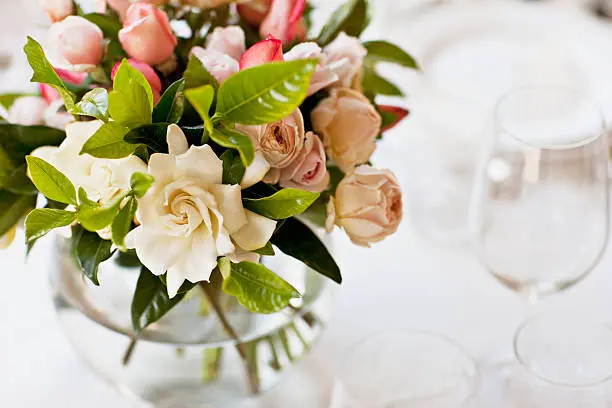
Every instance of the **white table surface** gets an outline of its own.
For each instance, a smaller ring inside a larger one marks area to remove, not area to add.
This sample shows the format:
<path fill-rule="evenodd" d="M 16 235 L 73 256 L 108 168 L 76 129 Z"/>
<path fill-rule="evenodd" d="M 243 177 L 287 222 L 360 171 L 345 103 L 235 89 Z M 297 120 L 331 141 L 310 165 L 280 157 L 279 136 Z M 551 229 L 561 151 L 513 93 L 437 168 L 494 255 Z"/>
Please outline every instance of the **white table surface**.
<path fill-rule="evenodd" d="M 469 247 L 449 247 L 426 241 L 413 230 L 409 214 L 396 235 L 370 250 L 356 248 L 341 234 L 336 234 L 335 247 L 346 281 L 337 294 L 334 317 L 321 341 L 309 357 L 300 363 L 279 386 L 260 398 L 246 403 L 247 407 L 284 408 L 326 408 L 334 372 L 349 346 L 367 334 L 392 328 L 416 328 L 441 332 L 459 341 L 480 361 L 504 348 L 510 348 L 511 335 L 525 315 L 524 301 L 519 296 L 504 288 L 477 263 Z M 95 376 L 80 362 L 63 336 L 56 322 L 47 283 L 46 259 L 49 241 L 43 241 L 31 256 L 27 267 L 24 263 L 24 248 L 19 242 L 0 255 L 0 407 L 37 408 L 47 407 L 78 408 L 124 408 L 141 406 L 129 402 Z M 585 281 L 561 296 L 545 299 L 546 308 L 560 305 L 612 318 L 612 257 L 607 253 L 600 265 Z M 399 151 L 415 146 L 410 142 L 412 127 L 407 125 L 392 131 L 377 153 L 378 162 L 396 170 L 403 186 L 407 187 L 411 177 Z M 6 89 L 16 89 L 29 78 L 27 70 L 17 67 L 4 77 L 2 87 Z M 16 241 L 24 240 L 21 234 Z"/>

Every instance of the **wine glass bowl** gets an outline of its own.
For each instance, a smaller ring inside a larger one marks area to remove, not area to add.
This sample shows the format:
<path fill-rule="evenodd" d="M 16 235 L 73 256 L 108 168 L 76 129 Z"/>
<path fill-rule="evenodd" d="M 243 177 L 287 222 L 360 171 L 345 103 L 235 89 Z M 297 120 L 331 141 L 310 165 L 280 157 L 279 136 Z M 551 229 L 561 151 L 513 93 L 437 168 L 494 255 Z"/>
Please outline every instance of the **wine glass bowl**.
<path fill-rule="evenodd" d="M 608 141 L 602 112 L 596 103 L 578 92 L 567 88 L 550 86 L 533 86 L 519 89 L 510 93 L 500 100 L 496 108 L 494 137 L 485 157 L 476 188 L 474 211 L 477 254 L 490 273 L 509 288 L 532 297 L 563 291 L 583 279 L 597 264 L 607 245 L 609 228 L 608 165 Z"/>

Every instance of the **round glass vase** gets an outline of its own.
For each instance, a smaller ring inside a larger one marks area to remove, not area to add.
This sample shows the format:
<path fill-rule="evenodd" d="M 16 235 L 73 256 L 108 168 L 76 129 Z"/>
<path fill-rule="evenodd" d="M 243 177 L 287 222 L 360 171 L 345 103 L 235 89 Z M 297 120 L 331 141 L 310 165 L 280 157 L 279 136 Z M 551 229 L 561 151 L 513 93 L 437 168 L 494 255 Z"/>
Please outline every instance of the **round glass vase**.
<path fill-rule="evenodd" d="M 221 307 L 226 320 L 240 340 L 240 345 L 229 334 L 208 298 L 196 287 L 177 305 L 161 319 L 137 335 L 131 326 L 131 303 L 140 271 L 138 267 L 128 265 L 118 253 L 99 267 L 100 286 L 95 286 L 85 278 L 72 255 L 70 240 L 57 236 L 52 267 L 52 291 L 60 325 L 79 356 L 98 374 L 124 394 L 163 408 L 202 408 L 239 400 L 265 391 L 277 383 L 286 371 L 308 352 L 329 320 L 334 283 L 292 258 L 278 252 L 272 257 L 262 257 L 262 263 L 292 284 L 304 296 L 282 312 L 270 315 L 253 314 L 220 290 L 215 294 L 217 307 Z M 320 236 L 329 248 L 329 236 Z"/>

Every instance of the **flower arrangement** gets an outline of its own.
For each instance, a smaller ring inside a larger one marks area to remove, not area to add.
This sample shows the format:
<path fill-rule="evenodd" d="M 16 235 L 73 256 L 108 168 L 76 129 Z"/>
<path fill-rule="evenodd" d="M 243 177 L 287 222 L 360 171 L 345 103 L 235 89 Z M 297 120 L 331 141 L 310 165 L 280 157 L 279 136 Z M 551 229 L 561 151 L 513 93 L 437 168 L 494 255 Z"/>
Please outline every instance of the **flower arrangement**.
<path fill-rule="evenodd" d="M 70 233 L 74 254 L 85 276 L 97 286 L 99 266 L 117 252 L 133 257 L 142 266 L 132 305 L 133 328 L 137 333 L 161 318 L 194 287 L 218 280 L 224 290 L 253 313 L 277 313 L 301 294 L 287 282 L 260 263 L 260 256 L 273 256 L 278 249 L 339 284 L 342 280 L 340 269 L 309 224 L 342 228 L 355 244 L 367 247 L 396 232 L 402 217 L 402 199 L 397 180 L 391 171 L 375 169 L 369 162 L 381 135 L 409 114 L 405 109 L 376 104 L 377 95 L 401 96 L 401 90 L 375 72 L 378 62 L 389 62 L 416 69 L 415 61 L 399 47 L 383 41 L 363 42 L 358 38 L 370 22 L 367 0 L 351 0 L 336 11 L 318 36 L 309 36 L 311 6 L 304 0 L 258 0 L 235 2 L 224 0 L 139 1 L 117 0 L 97 1 L 92 12 L 70 0 L 47 0 L 42 2 L 53 23 L 43 46 L 30 37 L 24 49 L 34 73 L 31 81 L 40 83 L 40 95 L 5 95 L 0 97 L 6 121 L 0 124 L 0 233 L 8 243 L 24 216 L 28 246 L 56 228 Z M 36 208 L 38 193 L 47 198 L 43 208 Z"/>

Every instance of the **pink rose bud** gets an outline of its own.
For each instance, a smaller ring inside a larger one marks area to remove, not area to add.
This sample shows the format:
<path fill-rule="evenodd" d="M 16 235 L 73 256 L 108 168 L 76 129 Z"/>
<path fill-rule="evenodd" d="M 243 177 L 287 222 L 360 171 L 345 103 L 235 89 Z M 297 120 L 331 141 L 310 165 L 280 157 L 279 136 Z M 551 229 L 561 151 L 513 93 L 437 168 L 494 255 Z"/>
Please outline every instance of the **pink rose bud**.
<path fill-rule="evenodd" d="M 8 115 L 8 119 L 9 123 L 18 124 L 26 126 L 40 125 L 44 123 L 44 115 L 47 108 L 47 103 L 43 98 L 35 96 L 25 96 L 16 99 L 9 110 Z"/>
<path fill-rule="evenodd" d="M 147 64 L 139 61 L 135 59 L 129 59 L 128 62 L 131 66 L 141 72 L 144 76 L 150 85 L 152 89 L 154 97 L 155 103 L 157 103 L 161 96 L 162 89 L 162 85 L 161 80 L 153 68 Z M 122 62 L 118 62 L 114 67 L 111 74 L 111 79 L 114 81 L 117 72 Z"/>
<path fill-rule="evenodd" d="M 141 3 L 136 3 L 129 7 L 123 28 L 119 33 L 119 39 L 125 51 L 132 57 L 153 66 L 160 64 L 172 57 L 173 53 L 178 41 L 172 30 L 168 17 L 166 13 L 156 8 L 153 4 Z"/>
<path fill-rule="evenodd" d="M 259 42 L 254 45 L 245 52 L 240 60 L 240 69 L 242 70 L 274 61 L 284 61 L 282 46 L 282 42 L 278 39 L 268 35 L 266 39 Z"/>
<path fill-rule="evenodd" d="M 326 158 L 324 146 L 319 137 L 311 132 L 306 133 L 304 146 L 300 155 L 291 166 L 281 170 L 280 179 L 280 186 L 287 188 L 297 188 L 313 192 L 320 192 L 324 191 L 329 187 L 330 177 L 326 167 Z"/>
<path fill-rule="evenodd" d="M 260 29 L 260 36 L 272 35 L 278 38 L 285 44 L 289 43 L 294 40 L 302 28 L 302 18 L 306 4 L 306 0 L 273 0 L 267 15 L 261 24 Z"/>
<path fill-rule="evenodd" d="M 102 59 L 104 54 L 103 33 L 98 26 L 81 17 L 75 16 L 70 16 L 60 22 L 53 24 L 49 32 L 49 41 L 56 54 L 72 65 L 98 65 Z"/>
<path fill-rule="evenodd" d="M 106 0 L 109 6 L 120 16 L 121 20 L 125 20 L 127 13 L 127 11 L 131 4 L 131 0 Z"/>
<path fill-rule="evenodd" d="M 76 85 L 80 85 L 84 82 L 87 77 L 87 73 L 75 73 L 70 71 L 57 68 L 54 68 L 59 77 L 66 83 Z M 41 95 L 49 104 L 57 100 L 62 99 L 58 92 L 54 88 L 49 85 L 45 84 L 40 84 L 40 89 Z"/>
<path fill-rule="evenodd" d="M 74 5 L 72 0 L 40 0 L 40 4 L 43 9 L 47 14 L 53 23 L 58 22 L 73 14 L 74 12 Z"/>
<path fill-rule="evenodd" d="M 198 46 L 196 46 L 191 50 L 190 55 L 197 57 L 212 76 L 221 84 L 232 75 L 239 71 L 239 63 L 231 57 L 221 52 L 212 50 L 208 50 Z"/>
<path fill-rule="evenodd" d="M 230 26 L 226 27 L 217 27 L 207 38 L 206 45 L 206 49 L 223 53 L 231 57 L 237 61 L 239 61 L 246 50 L 245 39 L 245 34 L 242 28 L 238 26 Z"/>

